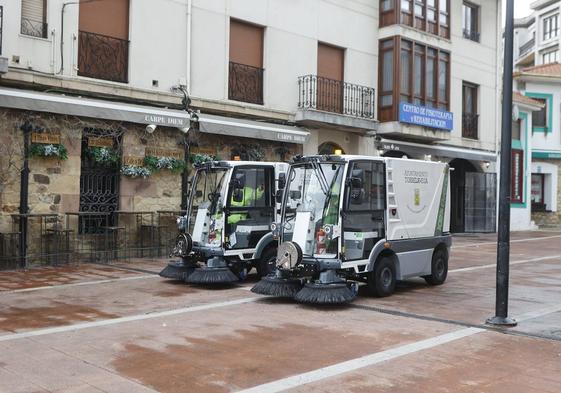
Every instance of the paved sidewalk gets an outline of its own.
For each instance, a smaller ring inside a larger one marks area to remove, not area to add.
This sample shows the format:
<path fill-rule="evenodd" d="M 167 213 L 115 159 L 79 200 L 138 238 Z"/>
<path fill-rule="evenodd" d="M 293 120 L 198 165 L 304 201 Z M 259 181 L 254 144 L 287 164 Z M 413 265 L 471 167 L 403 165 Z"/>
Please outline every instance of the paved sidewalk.
<path fill-rule="evenodd" d="M 84 265 L 0 273 L 0 392 L 149 392 L 224 392 L 248 389 L 257 392 L 285 391 L 318 392 L 561 392 L 561 232 L 512 233 L 510 307 L 511 315 L 521 321 L 517 327 L 504 331 L 491 329 L 483 323 L 494 311 L 496 235 L 458 236 L 454 239 L 448 280 L 443 286 L 429 287 L 420 278 L 401 283 L 393 296 L 381 299 L 369 297 L 362 290 L 355 303 L 342 307 L 313 307 L 256 296 L 249 291 L 256 278 L 240 285 L 212 289 L 189 286 L 161 279 L 156 274 L 168 259 L 131 261 L 117 266 Z"/>

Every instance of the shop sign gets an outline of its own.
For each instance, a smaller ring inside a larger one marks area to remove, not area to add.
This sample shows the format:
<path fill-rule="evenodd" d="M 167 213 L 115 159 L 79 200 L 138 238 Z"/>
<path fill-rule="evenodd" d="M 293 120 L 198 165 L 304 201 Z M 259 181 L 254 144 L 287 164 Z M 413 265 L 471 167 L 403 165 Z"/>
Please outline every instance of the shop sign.
<path fill-rule="evenodd" d="M 144 116 L 144 123 L 149 124 L 153 124 L 162 126 L 166 126 L 182 128 L 190 126 L 190 121 L 187 112 L 185 117 L 176 117 L 164 115 L 146 114 Z"/>
<path fill-rule="evenodd" d="M 416 105 L 405 102 L 400 102 L 399 109 L 399 122 L 407 123 L 432 128 L 447 130 L 449 131 L 453 129 L 453 113 L 444 110 Z"/>
<path fill-rule="evenodd" d="M 114 143 L 114 142 L 113 138 L 109 137 L 88 137 L 88 147 L 97 147 L 112 148 Z"/>
<path fill-rule="evenodd" d="M 42 133 L 32 133 L 31 135 L 31 139 L 32 143 L 47 144 L 60 144 L 60 134 Z"/>
<path fill-rule="evenodd" d="M 305 143 L 307 138 L 305 137 L 307 136 L 299 135 L 295 135 L 286 133 L 278 132 L 277 135 L 277 140 L 284 142 L 299 143 Z"/>
<path fill-rule="evenodd" d="M 215 149 L 214 148 L 206 147 L 194 147 L 190 149 L 190 153 L 193 154 L 203 154 L 212 155 L 216 153 Z"/>
<path fill-rule="evenodd" d="M 152 147 L 146 147 L 145 151 L 145 155 L 147 156 L 162 157 L 169 157 L 181 160 L 183 159 L 183 151 L 179 149 L 171 149 Z"/>
<path fill-rule="evenodd" d="M 512 149 L 511 164 L 512 165 L 511 172 L 511 202 L 516 203 L 523 203 L 523 150 Z"/>
<path fill-rule="evenodd" d="M 134 156 L 124 156 L 123 159 L 123 163 L 124 165 L 139 166 L 143 166 L 144 164 L 144 157 Z"/>

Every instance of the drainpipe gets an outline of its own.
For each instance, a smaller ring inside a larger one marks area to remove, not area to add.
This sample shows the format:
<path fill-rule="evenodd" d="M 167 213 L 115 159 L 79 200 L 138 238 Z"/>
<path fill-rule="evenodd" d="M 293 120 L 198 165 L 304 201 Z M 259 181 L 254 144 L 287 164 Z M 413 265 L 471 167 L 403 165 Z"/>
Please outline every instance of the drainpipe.
<path fill-rule="evenodd" d="M 187 91 L 190 92 L 191 90 L 191 54 L 192 32 L 192 0 L 187 0 L 187 22 L 186 26 L 187 32 L 186 57 L 186 79 Z"/>

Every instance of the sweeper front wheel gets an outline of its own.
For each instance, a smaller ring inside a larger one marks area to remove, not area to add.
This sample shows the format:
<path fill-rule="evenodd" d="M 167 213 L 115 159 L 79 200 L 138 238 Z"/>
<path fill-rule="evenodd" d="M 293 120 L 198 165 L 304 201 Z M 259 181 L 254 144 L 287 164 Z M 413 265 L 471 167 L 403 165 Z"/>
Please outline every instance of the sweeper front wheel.
<path fill-rule="evenodd" d="M 448 254 L 446 250 L 442 248 L 437 248 L 433 254 L 431 265 L 431 275 L 423 276 L 426 282 L 430 285 L 440 285 L 444 283 L 447 277 L 448 267 Z"/>
<path fill-rule="evenodd" d="M 388 256 L 383 256 L 376 263 L 374 271 L 367 273 L 367 289 L 370 294 L 379 297 L 385 297 L 390 295 L 394 292 L 396 284 L 396 272 L 394 260 Z"/>
<path fill-rule="evenodd" d="M 256 266 L 257 273 L 259 277 L 265 277 L 272 273 L 276 270 L 277 248 L 272 247 L 265 250 L 262 255 Z"/>

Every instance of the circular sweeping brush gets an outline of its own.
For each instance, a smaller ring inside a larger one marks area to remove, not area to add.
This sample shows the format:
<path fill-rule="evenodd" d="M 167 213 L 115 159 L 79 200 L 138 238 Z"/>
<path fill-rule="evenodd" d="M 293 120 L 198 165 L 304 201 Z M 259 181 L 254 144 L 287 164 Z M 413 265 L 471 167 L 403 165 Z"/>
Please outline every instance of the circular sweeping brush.
<path fill-rule="evenodd" d="M 193 267 L 186 266 L 182 261 L 170 261 L 168 264 L 159 274 L 161 277 L 173 280 L 184 280 L 186 275 L 193 270 Z"/>
<path fill-rule="evenodd" d="M 299 280 L 289 279 L 283 279 L 275 277 L 270 277 L 268 276 L 261 279 L 251 290 L 253 292 L 258 294 L 271 296 L 283 298 L 292 298 L 302 288 L 302 284 Z"/>
<path fill-rule="evenodd" d="M 357 295 L 344 283 L 323 284 L 319 283 L 307 283 L 294 297 L 297 302 L 311 304 L 329 304 L 334 305 L 347 303 L 353 300 Z"/>
<path fill-rule="evenodd" d="M 220 284 L 238 282 L 239 278 L 227 267 L 209 268 L 205 267 L 196 269 L 189 275 L 185 277 L 185 282 L 192 284 Z"/>

